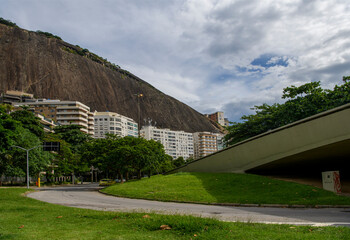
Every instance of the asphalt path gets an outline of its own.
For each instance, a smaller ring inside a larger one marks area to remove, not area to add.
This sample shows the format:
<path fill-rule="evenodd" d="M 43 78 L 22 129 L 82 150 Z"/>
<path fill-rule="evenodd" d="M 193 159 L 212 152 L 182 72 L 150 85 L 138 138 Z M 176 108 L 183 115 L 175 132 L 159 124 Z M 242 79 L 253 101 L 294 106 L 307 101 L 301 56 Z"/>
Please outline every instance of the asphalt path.
<path fill-rule="evenodd" d="M 98 192 L 101 188 L 96 184 L 84 184 L 67 187 L 42 188 L 35 192 L 29 193 L 28 197 L 47 202 L 72 207 L 109 211 L 134 212 L 154 213 L 165 214 L 176 214 L 189 215 L 214 218 L 225 221 L 231 221 L 267 223 L 320 226 L 345 226 L 350 227 L 350 208 L 323 208 L 319 209 L 313 208 L 284 208 L 262 207 L 242 207 L 220 206 L 196 204 L 180 203 L 154 201 L 123 198 L 106 195 Z"/>

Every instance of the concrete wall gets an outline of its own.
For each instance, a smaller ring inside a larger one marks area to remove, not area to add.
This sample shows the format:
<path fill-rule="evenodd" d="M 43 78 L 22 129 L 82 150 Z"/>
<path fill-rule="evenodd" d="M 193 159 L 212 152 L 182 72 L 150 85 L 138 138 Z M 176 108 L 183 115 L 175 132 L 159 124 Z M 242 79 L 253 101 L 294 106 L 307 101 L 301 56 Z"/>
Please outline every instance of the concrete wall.
<path fill-rule="evenodd" d="M 328 111 L 268 132 L 241 142 L 223 150 L 197 160 L 177 169 L 171 172 L 229 172 L 242 173 L 250 169 L 273 162 L 278 163 L 278 159 L 285 159 L 292 156 L 300 156 L 300 154 L 306 153 L 314 149 L 321 149 L 325 146 L 337 146 L 337 143 L 342 143 L 347 142 L 350 138 L 350 103 Z M 344 143 L 340 146 L 344 149 Z M 350 153 L 346 152 L 346 155 Z"/>

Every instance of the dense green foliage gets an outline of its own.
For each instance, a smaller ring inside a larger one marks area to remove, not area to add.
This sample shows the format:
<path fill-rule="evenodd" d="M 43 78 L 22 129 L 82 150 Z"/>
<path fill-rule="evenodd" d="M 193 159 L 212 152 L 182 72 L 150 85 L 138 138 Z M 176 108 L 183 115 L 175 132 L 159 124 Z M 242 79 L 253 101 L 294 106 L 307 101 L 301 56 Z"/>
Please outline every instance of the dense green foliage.
<path fill-rule="evenodd" d="M 49 204 L 25 197 L 20 195 L 27 190 L 18 188 L 12 189 L 0 189 L 0 239 L 85 239 L 187 239 L 270 239 L 288 240 L 293 239 L 316 239 L 320 240 L 325 239 L 348 239 L 350 232 L 350 228 L 340 227 L 321 227 L 299 226 L 265 224 L 251 223 L 237 223 L 223 222 L 213 219 L 188 216 L 170 215 L 161 215 L 150 213 L 145 217 L 145 213 L 126 213 L 99 211 L 75 208 Z M 160 230 L 160 225 L 167 225 L 171 227 L 171 230 Z"/>
<path fill-rule="evenodd" d="M 313 115 L 342 105 L 350 102 L 350 77 L 343 77 L 344 84 L 338 86 L 336 85 L 333 90 L 323 89 L 320 86 L 320 82 L 311 82 L 298 87 L 293 86 L 285 88 L 283 92 L 282 98 L 287 100 L 285 103 L 281 104 L 276 103 L 272 105 L 264 104 L 260 106 L 255 106 L 255 114 L 242 116 L 241 118 L 244 122 L 235 122 L 226 129 L 230 132 L 225 136 L 225 140 L 228 145 L 231 145 L 257 135 L 282 126 Z"/>
<path fill-rule="evenodd" d="M 51 133 L 46 135 L 44 140 L 48 142 L 60 142 L 60 151 L 52 153 L 54 156 L 54 158 L 49 166 L 47 166 L 48 172 L 47 170 L 46 176 L 48 181 L 51 182 L 53 177 L 65 176 L 74 175 L 80 175 L 86 172 L 91 171 L 86 161 L 82 159 L 77 146 L 72 144 L 65 141 L 60 134 Z M 76 133 L 79 135 L 81 134 L 84 135 L 85 134 L 81 132 Z M 72 126 L 74 132 L 75 125 L 68 125 Z M 74 137 L 74 135 L 71 136 Z"/>
<path fill-rule="evenodd" d="M 55 134 L 61 139 L 70 144 L 73 152 L 79 152 L 79 150 L 82 146 L 84 144 L 89 140 L 91 140 L 91 137 L 87 134 L 81 131 L 82 126 L 72 124 L 70 125 L 63 125 L 55 127 L 54 130 Z"/>
<path fill-rule="evenodd" d="M 19 27 L 15 24 L 17 23 L 14 23 L 9 20 L 3 19 L 5 18 L 0 17 L 0 24 L 4 24 L 8 26 L 15 27 Z"/>
<path fill-rule="evenodd" d="M 174 166 L 175 167 L 179 167 L 185 164 L 186 162 L 183 157 L 179 157 L 176 159 L 172 161 L 174 162 L 172 162 Z"/>
<path fill-rule="evenodd" d="M 55 38 L 61 40 L 63 40 L 58 36 L 48 32 L 44 32 L 39 30 L 35 31 L 39 34 L 46 36 L 48 38 Z"/>
<path fill-rule="evenodd" d="M 18 146 L 27 149 L 38 147 L 29 152 L 30 161 L 29 162 L 30 175 L 37 175 L 46 168 L 52 158 L 52 155 L 42 150 L 41 145 L 41 138 L 43 134 L 43 129 L 38 120 L 34 115 L 34 114 L 25 110 L 20 110 L 17 112 L 7 113 L 10 109 L 9 106 L 4 105 L 0 105 L 0 175 L 4 174 L 8 176 L 25 176 L 26 170 L 26 151 L 12 146 Z"/>
<path fill-rule="evenodd" d="M 172 166 L 171 161 L 165 153 L 163 145 L 153 140 L 147 140 L 142 138 L 128 137 L 121 138 L 115 135 L 107 135 L 107 138 L 103 139 L 95 139 L 90 141 L 85 144 L 82 150 L 82 158 L 89 162 L 89 164 L 95 168 L 97 168 L 101 171 L 108 177 L 116 177 L 118 175 L 123 182 L 124 176 L 127 180 L 130 174 L 135 175 L 140 179 L 142 175 L 142 172 L 147 173 L 149 177 L 153 173 L 158 173 L 164 171 L 170 170 Z"/>
<path fill-rule="evenodd" d="M 150 179 L 143 179 L 140 181 L 129 182 L 125 184 L 119 184 L 103 189 L 102 191 L 109 194 L 126 197 L 168 201 L 198 202 L 201 203 L 228 203 L 251 204 L 283 204 L 296 205 L 300 204 L 311 205 L 350 205 L 350 198 L 337 195 L 331 192 L 311 186 L 283 181 L 261 176 L 248 174 L 220 173 L 178 173 L 176 174 L 156 176 Z"/>
<path fill-rule="evenodd" d="M 19 110 L 15 111 L 10 114 L 13 120 L 15 120 L 21 122 L 22 126 L 27 129 L 32 133 L 41 139 L 44 137 L 44 132 L 43 128 L 40 124 L 40 119 L 37 117 L 31 112 L 24 109 L 23 110 Z"/>
<path fill-rule="evenodd" d="M 10 106 L 0 105 L 0 175 L 13 176 L 24 176 L 26 167 L 26 158 L 25 151 L 18 148 L 10 148 L 15 145 L 28 149 L 37 146 L 41 146 L 43 141 L 50 142 L 60 142 L 60 150 L 57 152 L 43 152 L 41 147 L 30 150 L 30 175 L 36 175 L 45 170 L 47 179 L 50 183 L 54 177 L 67 176 L 83 176 L 89 173 L 92 167 L 99 172 L 100 177 L 118 177 L 128 180 L 129 176 L 141 178 L 143 173 L 149 176 L 155 173 L 160 173 L 168 171 L 174 167 L 170 156 L 166 155 L 163 146 L 158 142 L 152 140 L 148 141 L 142 138 L 127 137 L 121 138 L 115 135 L 110 135 L 105 139 L 93 139 L 87 134 L 81 131 L 82 126 L 74 125 L 70 125 L 58 126 L 54 128 L 55 133 L 44 133 L 43 128 L 40 123 L 38 118 L 31 112 L 24 109 L 8 113 L 12 110 Z"/>

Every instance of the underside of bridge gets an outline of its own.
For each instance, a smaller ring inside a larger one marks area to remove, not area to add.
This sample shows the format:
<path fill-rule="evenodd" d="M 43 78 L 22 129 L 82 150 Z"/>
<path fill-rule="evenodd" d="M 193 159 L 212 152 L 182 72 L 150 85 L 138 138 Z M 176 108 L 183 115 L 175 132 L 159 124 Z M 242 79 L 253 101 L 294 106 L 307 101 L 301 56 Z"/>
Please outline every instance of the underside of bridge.
<path fill-rule="evenodd" d="M 350 103 L 337 108 L 309 117 L 251 138 L 231 146 L 223 150 L 191 162 L 172 171 L 177 172 L 181 171 L 188 172 L 212 172 L 220 173 L 224 172 L 239 173 L 250 173 L 294 180 L 303 180 L 308 179 L 312 182 L 322 186 L 322 172 L 329 171 L 339 171 L 341 182 L 348 183 L 348 192 L 350 192 Z"/>
<path fill-rule="evenodd" d="M 264 175 L 277 176 L 309 178 L 321 178 L 321 172 L 328 171 L 339 171 L 342 179 L 350 180 L 350 139 L 336 143 L 327 145 L 284 158 L 247 170 L 246 173 L 251 173 Z"/>

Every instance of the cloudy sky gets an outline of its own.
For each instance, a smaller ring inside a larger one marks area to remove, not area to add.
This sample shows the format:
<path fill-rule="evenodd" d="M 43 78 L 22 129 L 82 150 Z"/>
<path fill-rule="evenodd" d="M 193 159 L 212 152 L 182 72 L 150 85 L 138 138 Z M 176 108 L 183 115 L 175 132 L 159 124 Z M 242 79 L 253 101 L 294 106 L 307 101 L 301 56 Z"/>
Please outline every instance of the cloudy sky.
<path fill-rule="evenodd" d="M 222 110 L 231 121 L 238 121 L 242 115 L 252 113 L 250 107 L 264 103 L 280 102 L 283 88 L 292 85 L 300 85 L 307 82 L 320 80 L 324 88 L 333 88 L 335 84 L 341 84 L 342 76 L 350 75 L 350 0 L 285 0 L 281 1 L 263 0 L 95 0 L 0 0 L 0 17 L 11 20 L 22 28 L 35 31 L 40 30 L 50 32 L 75 45 L 79 45 L 103 57 L 140 77 L 165 93 L 172 96 L 189 105 L 201 113 L 210 113 Z"/>

